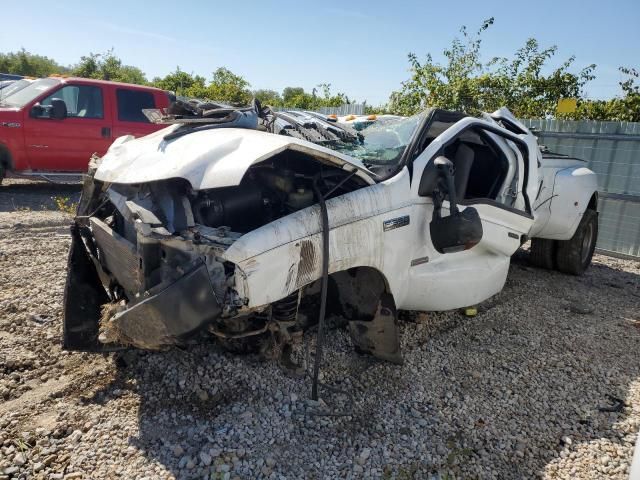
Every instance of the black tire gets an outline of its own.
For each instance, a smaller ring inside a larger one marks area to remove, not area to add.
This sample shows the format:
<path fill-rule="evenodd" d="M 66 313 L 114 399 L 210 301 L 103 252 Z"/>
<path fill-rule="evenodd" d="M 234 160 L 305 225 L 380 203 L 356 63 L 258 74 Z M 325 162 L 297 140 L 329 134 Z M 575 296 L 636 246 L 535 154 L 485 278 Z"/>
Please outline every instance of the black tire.
<path fill-rule="evenodd" d="M 550 270 L 555 269 L 556 265 L 556 260 L 557 241 L 548 239 L 535 238 L 531 240 L 530 256 L 529 259 L 531 264 L 539 268 L 549 269 Z"/>
<path fill-rule="evenodd" d="M 1 163 L 0 164 L 0 185 L 1 185 L 6 172 L 6 170 L 5 166 Z"/>
<path fill-rule="evenodd" d="M 558 270 L 564 273 L 575 275 L 582 275 L 590 264 L 592 259 L 596 244 L 598 232 L 598 214 L 595 210 L 587 209 L 584 214 L 574 235 L 570 240 L 564 241 L 558 241 L 558 246 L 556 256 L 556 261 Z"/>

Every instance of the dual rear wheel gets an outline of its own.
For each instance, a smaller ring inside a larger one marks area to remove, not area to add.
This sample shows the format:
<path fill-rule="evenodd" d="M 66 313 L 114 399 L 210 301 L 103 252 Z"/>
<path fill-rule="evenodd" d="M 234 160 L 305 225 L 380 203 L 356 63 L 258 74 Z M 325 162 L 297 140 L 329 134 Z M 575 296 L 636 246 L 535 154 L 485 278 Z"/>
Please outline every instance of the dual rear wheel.
<path fill-rule="evenodd" d="M 587 209 L 584 214 L 576 231 L 571 239 L 564 241 L 534 238 L 531 242 L 530 262 L 537 267 L 548 269 L 556 269 L 564 273 L 575 275 L 582 275 L 590 264 L 595 249 L 598 231 L 598 214 L 595 210 Z"/>

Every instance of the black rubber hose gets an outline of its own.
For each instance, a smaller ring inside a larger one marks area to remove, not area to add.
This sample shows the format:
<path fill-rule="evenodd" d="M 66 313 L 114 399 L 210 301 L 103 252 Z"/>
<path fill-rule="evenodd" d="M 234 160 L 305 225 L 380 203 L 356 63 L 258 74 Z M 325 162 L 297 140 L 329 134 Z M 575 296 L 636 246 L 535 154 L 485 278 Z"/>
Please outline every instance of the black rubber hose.
<path fill-rule="evenodd" d="M 322 194 L 319 187 L 318 182 L 319 177 L 317 175 L 313 182 L 313 188 L 318 199 L 321 213 L 322 235 L 322 270 L 321 291 L 320 310 L 318 322 L 318 331 L 317 336 L 315 361 L 313 373 L 312 390 L 311 396 L 313 400 L 318 400 L 318 380 L 319 372 L 322 356 L 322 352 L 324 340 L 324 325 L 326 310 L 326 304 L 328 285 L 329 255 L 329 230 L 328 211 L 326 205 L 325 198 Z"/>

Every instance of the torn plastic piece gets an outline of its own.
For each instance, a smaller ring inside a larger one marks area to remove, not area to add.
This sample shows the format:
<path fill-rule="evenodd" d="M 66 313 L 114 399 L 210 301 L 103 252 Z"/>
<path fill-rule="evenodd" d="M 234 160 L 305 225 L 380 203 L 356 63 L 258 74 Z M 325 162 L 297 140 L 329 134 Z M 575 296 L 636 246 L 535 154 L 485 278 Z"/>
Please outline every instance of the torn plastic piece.
<path fill-rule="evenodd" d="M 377 310 L 373 320 L 367 321 L 353 320 L 349 322 L 349 328 L 351 336 L 357 350 L 365 353 L 369 353 L 377 358 L 398 364 L 402 364 L 403 360 L 400 348 L 399 336 L 397 322 L 396 308 L 392 295 L 385 293 L 381 295 Z"/>
<path fill-rule="evenodd" d="M 206 326 L 221 313 L 221 308 L 215 295 L 205 263 L 200 262 L 195 268 L 157 294 L 145 299 L 128 309 L 118 313 L 104 325 L 101 325 L 100 341 L 113 342 L 149 349 L 159 349 L 166 346 L 180 344 L 183 339 Z"/>

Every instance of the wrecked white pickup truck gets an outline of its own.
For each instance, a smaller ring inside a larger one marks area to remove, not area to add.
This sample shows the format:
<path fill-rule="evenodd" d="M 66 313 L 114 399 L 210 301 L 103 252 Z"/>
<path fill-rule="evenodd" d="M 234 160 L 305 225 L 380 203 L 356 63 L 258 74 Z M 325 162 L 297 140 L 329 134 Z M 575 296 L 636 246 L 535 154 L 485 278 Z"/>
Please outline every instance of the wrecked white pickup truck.
<path fill-rule="evenodd" d="M 598 234 L 596 177 L 583 161 L 558 155 L 543 155 L 533 134 L 505 109 L 477 118 L 434 108 L 409 118 L 382 118 L 355 128 L 312 113 L 276 113 L 258 106 L 252 109 L 217 109 L 170 116 L 171 126 L 142 138 L 122 137 L 90 168 L 74 224 L 65 296 L 64 347 L 70 350 L 103 351 L 125 346 L 158 349 L 182 343 L 197 332 L 207 331 L 234 349 L 252 344 L 287 349 L 304 330 L 329 314 L 345 319 L 357 349 L 394 362 L 401 361 L 397 329 L 397 310 L 439 311 L 474 305 L 499 292 L 505 283 L 511 256 L 526 240 L 532 240 L 531 257 L 535 265 L 581 275 L 590 263 Z"/>

